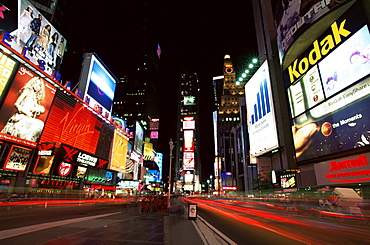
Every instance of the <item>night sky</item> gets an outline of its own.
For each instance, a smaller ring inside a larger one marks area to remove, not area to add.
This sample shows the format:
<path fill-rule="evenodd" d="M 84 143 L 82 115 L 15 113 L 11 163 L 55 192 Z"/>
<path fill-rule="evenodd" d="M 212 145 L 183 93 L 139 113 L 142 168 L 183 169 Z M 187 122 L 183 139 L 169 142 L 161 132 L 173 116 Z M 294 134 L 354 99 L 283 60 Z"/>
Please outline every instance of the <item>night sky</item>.
<path fill-rule="evenodd" d="M 237 72 L 242 70 L 249 59 L 257 54 L 252 6 L 251 1 L 230 0 L 222 2 L 207 0 L 159 0 L 153 1 L 149 0 L 145 12 L 142 1 L 136 0 L 112 0 L 106 5 L 104 1 L 80 0 L 73 7 L 77 14 L 73 30 L 73 39 L 68 40 L 68 51 L 65 56 L 62 72 L 64 80 L 70 80 L 74 86 L 78 81 L 82 60 L 82 53 L 87 52 L 95 52 L 118 79 L 135 67 L 135 63 L 140 52 L 140 43 L 144 27 L 151 42 L 160 44 L 162 51 L 160 66 L 162 77 L 160 86 L 161 96 L 160 141 L 158 151 L 164 153 L 164 179 L 168 172 L 169 138 L 176 139 L 176 105 L 181 72 L 197 73 L 201 90 L 199 101 L 201 107 L 199 116 L 202 123 L 199 130 L 202 144 L 201 148 L 203 177 L 208 176 L 213 173 L 214 149 L 213 145 L 212 118 L 213 93 L 212 80 L 213 76 L 223 75 L 223 58 L 226 54 L 230 54 Z"/>

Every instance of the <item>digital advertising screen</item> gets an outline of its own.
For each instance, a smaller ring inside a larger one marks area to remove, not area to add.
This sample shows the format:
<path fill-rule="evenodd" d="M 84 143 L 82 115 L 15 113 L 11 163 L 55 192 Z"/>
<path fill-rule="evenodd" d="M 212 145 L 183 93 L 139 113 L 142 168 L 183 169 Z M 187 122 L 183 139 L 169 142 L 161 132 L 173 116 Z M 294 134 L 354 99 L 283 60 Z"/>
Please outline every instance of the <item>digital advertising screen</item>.
<path fill-rule="evenodd" d="M 194 152 L 184 152 L 183 155 L 183 169 L 186 170 L 194 170 L 195 167 L 195 163 Z"/>
<path fill-rule="evenodd" d="M 150 139 L 158 139 L 159 137 L 159 131 L 150 131 Z"/>
<path fill-rule="evenodd" d="M 120 172 L 126 172 L 126 165 L 128 149 L 128 141 L 127 137 L 124 137 L 123 134 L 116 130 L 115 129 L 113 143 L 112 147 L 111 154 L 109 169 L 114 170 Z"/>
<path fill-rule="evenodd" d="M 294 173 L 290 173 L 292 174 L 284 174 L 280 176 L 280 183 L 282 188 L 293 188 L 297 186 L 296 179 L 296 174 Z"/>
<path fill-rule="evenodd" d="M 160 172 L 157 170 L 147 170 L 147 178 L 146 178 L 149 183 L 156 182 L 154 183 L 159 183 L 160 181 Z"/>
<path fill-rule="evenodd" d="M 195 97 L 193 96 L 184 96 L 183 98 L 184 102 L 184 106 L 190 106 L 195 105 Z"/>
<path fill-rule="evenodd" d="M 79 178 L 84 178 L 86 176 L 87 168 L 88 167 L 78 166 L 77 169 L 76 177 Z"/>
<path fill-rule="evenodd" d="M 20 171 L 24 171 L 30 159 L 31 153 L 32 153 L 32 149 L 16 146 L 13 145 L 11 148 L 6 161 L 5 160 L 4 169 Z"/>
<path fill-rule="evenodd" d="M 10 34 L 11 38 L 5 41 L 7 46 L 9 46 L 36 66 L 47 74 L 52 76 L 54 70 L 59 71 L 64 57 L 67 41 L 50 23 L 28 0 L 14 0 L 12 1 L 8 1 L 12 7 L 6 7 L 4 19 L 1 20 L 1 26 L 8 25 L 8 27 L 4 29 Z M 2 1 L 4 7 L 9 4 L 7 4 Z M 18 18 L 14 18 L 15 15 Z"/>
<path fill-rule="evenodd" d="M 49 112 L 56 92 L 56 88 L 32 72 L 27 68 L 23 66 L 20 66 L 9 89 L 6 97 L 0 110 L 0 134 L 5 134 L 17 138 L 32 142 L 38 142 L 41 134 L 44 128 L 45 122 Z"/>
<path fill-rule="evenodd" d="M 153 143 L 145 142 L 143 142 L 144 148 L 143 154 L 144 160 L 153 161 L 154 161 L 155 157 L 155 152 L 153 147 Z"/>
<path fill-rule="evenodd" d="M 112 116 L 112 123 L 119 128 L 123 130 L 125 130 L 127 123 L 124 119 L 121 118 L 116 116 Z"/>
<path fill-rule="evenodd" d="M 368 25 L 362 23 L 361 13 L 355 11 L 341 17 L 331 26 L 340 26 L 341 30 L 340 42 L 336 46 L 333 41 L 330 52 L 321 53 L 316 62 L 307 72 L 303 74 L 287 88 L 292 116 L 292 129 L 297 161 L 300 162 L 369 145 L 370 127 L 369 129 L 370 117 L 367 109 L 370 102 L 370 35 Z M 317 39 L 329 40 L 332 28 L 327 32 Z M 307 50 L 311 53 L 315 52 L 315 43 Z M 285 74 L 285 81 L 290 81 L 287 74 L 291 71 L 287 70 Z M 304 60 L 305 52 L 299 60 Z"/>
<path fill-rule="evenodd" d="M 57 146 L 61 143 L 69 145 L 93 154 L 95 153 L 102 126 L 102 120 L 86 106 L 77 101 L 74 97 L 58 89 L 43 132 L 40 139 L 40 142 L 56 142 Z"/>
<path fill-rule="evenodd" d="M 194 117 L 187 117 L 183 118 L 183 129 L 195 129 L 195 122 Z"/>
<path fill-rule="evenodd" d="M 212 116 L 213 122 L 213 130 L 214 146 L 215 148 L 214 151 L 216 157 L 218 154 L 218 130 L 217 123 L 218 119 L 217 115 L 217 111 L 213 111 L 213 118 Z"/>
<path fill-rule="evenodd" d="M 163 154 L 158 152 L 157 151 L 156 156 L 154 160 L 156 163 L 159 169 L 159 177 L 160 181 L 162 181 L 162 177 L 163 165 Z"/>
<path fill-rule="evenodd" d="M 4 91 L 9 83 L 9 80 L 15 72 L 15 70 L 17 66 L 17 62 L 12 59 L 5 54 L 1 52 L 0 53 L 0 103 L 5 96 Z"/>
<path fill-rule="evenodd" d="M 54 158 L 56 156 L 51 156 L 51 155 L 49 156 L 39 156 L 36 162 L 36 164 L 33 171 L 35 173 L 48 175 L 50 172 L 51 168 L 53 164 Z"/>
<path fill-rule="evenodd" d="M 274 17 L 275 28 L 280 59 L 282 61 L 286 52 L 293 43 L 296 40 L 316 22 L 321 17 L 336 7 L 343 3 L 348 2 L 347 0 L 335 0 L 321 1 L 315 0 L 311 1 L 291 0 L 287 1 L 283 0 L 274 0 L 271 1 Z"/>
<path fill-rule="evenodd" d="M 140 155 L 142 154 L 143 148 L 144 131 L 139 122 L 137 121 L 136 120 L 135 127 L 135 134 L 134 141 L 133 150 Z"/>
<path fill-rule="evenodd" d="M 79 88 L 82 92 L 84 100 L 93 108 L 106 118 L 110 118 L 113 103 L 114 95 L 116 84 L 116 79 L 113 75 L 105 66 L 102 61 L 98 58 L 96 54 L 92 53 L 86 53 L 84 57 L 79 86 Z"/>
<path fill-rule="evenodd" d="M 192 130 L 185 130 L 183 131 L 184 137 L 184 147 L 183 151 L 186 152 L 194 152 L 194 131 Z"/>
<path fill-rule="evenodd" d="M 270 78 L 268 64 L 266 60 L 249 81 L 245 84 L 246 104 L 248 119 L 248 125 L 250 145 L 250 152 L 252 156 L 257 156 L 273 150 L 278 147 L 278 143 L 275 114 L 270 81 Z"/>
<path fill-rule="evenodd" d="M 185 171 L 184 174 L 184 182 L 187 183 L 192 183 L 194 180 L 194 172 L 192 171 Z"/>

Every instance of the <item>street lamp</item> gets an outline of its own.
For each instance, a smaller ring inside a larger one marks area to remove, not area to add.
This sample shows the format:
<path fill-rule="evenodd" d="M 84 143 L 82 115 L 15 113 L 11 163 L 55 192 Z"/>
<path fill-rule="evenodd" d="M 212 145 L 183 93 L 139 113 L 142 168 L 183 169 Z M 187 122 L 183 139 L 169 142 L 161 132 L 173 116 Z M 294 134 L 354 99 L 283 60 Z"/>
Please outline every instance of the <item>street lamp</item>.
<path fill-rule="evenodd" d="M 171 185 L 171 181 L 172 175 L 171 177 L 172 167 L 172 158 L 173 142 L 171 137 L 170 139 L 169 145 L 170 147 L 170 153 L 169 170 L 169 177 L 168 184 L 169 182 L 168 193 L 168 208 L 170 208 L 170 201 Z"/>

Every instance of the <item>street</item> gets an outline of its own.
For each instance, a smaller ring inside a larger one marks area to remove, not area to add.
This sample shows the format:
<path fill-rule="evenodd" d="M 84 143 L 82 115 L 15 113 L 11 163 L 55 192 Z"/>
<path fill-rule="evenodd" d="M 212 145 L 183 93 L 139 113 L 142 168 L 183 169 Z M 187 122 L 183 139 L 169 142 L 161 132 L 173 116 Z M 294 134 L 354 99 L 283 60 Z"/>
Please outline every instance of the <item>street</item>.
<path fill-rule="evenodd" d="M 318 216 L 313 213 L 301 213 L 293 209 L 285 209 L 270 203 L 263 203 L 251 200 L 247 201 L 234 200 L 231 198 L 226 199 L 201 197 L 193 197 L 186 200 L 198 204 L 199 211 L 198 215 L 207 221 L 214 227 L 236 243 L 239 244 L 347 244 L 369 244 L 370 240 L 369 235 L 370 229 L 368 224 L 364 224 L 363 220 L 349 219 L 339 223 L 335 217 L 322 215 Z"/>

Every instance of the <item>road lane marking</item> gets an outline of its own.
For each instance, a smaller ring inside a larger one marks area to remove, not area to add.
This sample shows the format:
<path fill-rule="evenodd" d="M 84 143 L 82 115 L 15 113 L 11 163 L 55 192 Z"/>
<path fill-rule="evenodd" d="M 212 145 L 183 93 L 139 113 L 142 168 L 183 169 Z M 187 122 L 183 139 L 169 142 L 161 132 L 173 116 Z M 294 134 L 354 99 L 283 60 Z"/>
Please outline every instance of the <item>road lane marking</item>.
<path fill-rule="evenodd" d="M 237 244 L 220 231 L 210 224 L 204 219 L 198 215 L 198 219 L 204 224 L 200 223 L 199 224 L 195 221 L 193 221 L 193 224 L 198 232 L 204 243 L 205 244 L 213 244 L 211 245 L 218 243 L 218 244 L 222 244 L 237 245 Z M 216 236 L 217 236 L 223 240 L 224 241 L 218 241 L 221 239 L 217 239 Z"/>
<path fill-rule="evenodd" d="M 69 224 L 74 223 L 81 222 L 89 220 L 103 217 L 118 214 L 123 212 L 116 212 L 114 213 L 106 214 L 91 216 L 73 219 L 45 223 L 34 225 L 23 227 L 6 230 L 0 231 L 0 240 L 8 238 L 25 234 L 33 232 L 51 228 L 55 227 Z"/>

